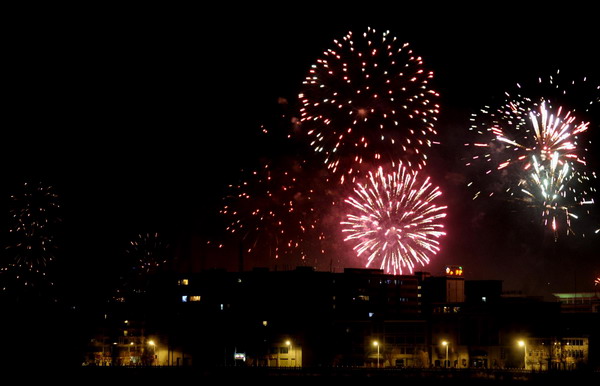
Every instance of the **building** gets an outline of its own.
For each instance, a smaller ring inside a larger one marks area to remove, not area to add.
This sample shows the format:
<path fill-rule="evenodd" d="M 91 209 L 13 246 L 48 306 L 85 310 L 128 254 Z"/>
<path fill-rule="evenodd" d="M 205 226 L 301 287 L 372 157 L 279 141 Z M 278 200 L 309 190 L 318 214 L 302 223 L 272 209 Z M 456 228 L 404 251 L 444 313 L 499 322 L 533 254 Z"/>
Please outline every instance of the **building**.
<path fill-rule="evenodd" d="M 600 313 L 600 292 L 576 292 L 574 293 L 557 293 L 553 294 L 557 300 L 561 305 L 561 311 L 564 313 Z"/>
<path fill-rule="evenodd" d="M 389 275 L 378 269 L 347 269 L 340 273 L 316 271 L 308 266 L 292 270 L 276 271 L 260 268 L 242 272 L 228 272 L 224 270 L 207 270 L 185 275 L 166 274 L 156 278 L 145 290 L 133 296 L 121 297 L 111 307 L 92 345 L 92 358 L 118 365 L 134 364 L 213 366 L 321 367 L 326 366 L 483 368 L 569 369 L 588 366 L 595 353 L 598 326 L 591 319 L 582 326 L 572 324 L 581 321 L 563 317 L 599 314 L 564 313 L 560 302 L 545 302 L 541 298 L 502 293 L 502 281 L 486 280 L 465 280 L 461 266 L 450 266 L 441 277 L 418 271 L 413 275 Z"/>
<path fill-rule="evenodd" d="M 561 341 L 559 355 L 553 355 L 553 363 L 555 368 L 571 368 L 590 367 L 599 368 L 600 362 L 600 291 L 588 291 L 586 292 L 554 293 L 554 297 L 560 305 L 559 329 Z"/>
<path fill-rule="evenodd" d="M 587 366 L 589 359 L 589 338 L 585 337 L 555 337 L 551 338 L 530 338 L 523 342 L 524 354 L 525 368 L 536 371 L 547 371 L 548 369 L 561 370 L 574 370 Z"/>

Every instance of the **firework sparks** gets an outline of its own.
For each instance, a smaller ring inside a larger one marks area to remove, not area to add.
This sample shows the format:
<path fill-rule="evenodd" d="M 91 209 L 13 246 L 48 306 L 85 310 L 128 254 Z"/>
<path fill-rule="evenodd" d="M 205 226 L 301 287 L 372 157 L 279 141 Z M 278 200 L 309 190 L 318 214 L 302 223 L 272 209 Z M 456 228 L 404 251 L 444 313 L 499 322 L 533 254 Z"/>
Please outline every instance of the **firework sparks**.
<path fill-rule="evenodd" d="M 220 213 L 226 222 L 225 227 L 226 231 L 237 239 L 244 253 L 263 256 L 275 259 L 285 258 L 287 263 L 294 261 L 303 264 L 314 261 L 324 253 L 323 244 L 324 235 L 320 227 L 320 217 L 316 207 L 316 200 L 321 201 L 316 192 L 324 186 L 318 177 L 322 172 L 321 164 L 316 165 L 311 158 L 303 159 L 312 152 L 305 141 L 299 141 L 297 136 L 299 127 L 298 120 L 295 116 L 296 108 L 290 106 L 286 99 L 280 98 L 272 116 L 268 116 L 261 128 L 259 136 L 262 156 L 256 167 L 241 171 L 239 181 L 228 186 Z"/>
<path fill-rule="evenodd" d="M 11 242 L 7 248 L 13 261 L 2 270 L 6 272 L 12 272 L 15 279 L 24 285 L 31 286 L 38 284 L 40 279 L 46 281 L 48 265 L 54 260 L 56 247 L 55 242 L 56 225 L 60 222 L 58 196 L 52 187 L 41 182 L 35 183 L 26 182 L 23 186 L 22 191 L 11 196 L 12 201 L 10 234 Z"/>
<path fill-rule="evenodd" d="M 301 124 L 311 140 L 311 145 L 315 151 L 324 154 L 328 170 L 339 176 L 340 181 L 354 180 L 363 170 L 400 158 L 412 169 L 420 169 L 426 164 L 427 156 L 424 150 L 432 146 L 434 138 L 437 134 L 434 127 L 439 112 L 438 93 L 429 88 L 433 73 L 424 69 L 422 58 L 415 54 L 407 43 L 402 44 L 388 32 L 381 34 L 370 28 L 357 39 L 351 31 L 340 40 L 334 40 L 335 46 L 324 52 L 323 57 L 312 66 L 305 80 L 299 97 L 301 104 Z"/>
<path fill-rule="evenodd" d="M 586 165 L 585 156 L 576 146 L 578 134 L 585 132 L 589 126 L 589 122 L 579 122 L 575 124 L 577 118 L 569 111 L 563 116 L 562 106 L 558 108 L 555 115 L 546 107 L 546 102 L 542 101 L 537 110 L 524 108 L 522 103 L 512 101 L 497 113 L 498 119 L 493 119 L 490 126 L 486 128 L 487 142 L 476 142 L 469 144 L 488 153 L 482 156 L 487 161 L 492 161 L 490 167 L 499 170 L 515 165 L 527 171 L 531 166 L 531 155 L 537 156 L 543 161 L 557 155 L 560 162 L 577 162 Z M 481 133 L 472 126 L 471 130 Z M 486 173 L 492 172 L 491 168 Z M 490 154 L 494 152 L 498 154 Z"/>
<path fill-rule="evenodd" d="M 128 249 L 126 251 L 135 261 L 134 266 L 134 270 L 140 273 L 149 273 L 154 272 L 162 267 L 168 260 L 168 252 L 169 245 L 163 242 L 162 238 L 157 232 L 153 233 L 138 234 L 134 240 L 130 241 Z"/>
<path fill-rule="evenodd" d="M 0 290 L 7 294 L 13 294 L 18 297 L 27 296 L 55 301 L 54 281 L 56 264 L 54 264 L 57 250 L 57 242 L 56 238 L 61 220 L 59 200 L 54 187 L 38 181 L 24 183 L 19 191 L 11 196 L 10 225 L 6 250 L 8 259 L 0 270 L 0 280 L 3 284 Z"/>
<path fill-rule="evenodd" d="M 418 172 L 412 173 L 400 163 L 397 170 L 387 175 L 381 166 L 376 173 L 369 172 L 367 183 L 355 185 L 354 196 L 346 200 L 350 210 L 345 221 L 341 222 L 344 227 L 343 231 L 349 235 L 344 240 L 354 244 L 354 249 L 358 257 L 365 257 L 367 267 L 377 262 L 387 273 L 400 274 L 406 270 L 412 273 L 416 264 L 424 265 L 429 263 L 430 257 L 439 251 L 439 238 L 445 235 L 440 220 L 444 218 L 446 206 L 437 206 L 436 202 L 442 193 L 438 187 L 434 187 L 429 177 L 422 179 Z"/>
<path fill-rule="evenodd" d="M 314 191 L 307 189 L 302 183 L 305 171 L 302 163 L 296 163 L 292 167 L 273 170 L 271 163 L 267 163 L 260 169 L 252 172 L 248 178 L 235 185 L 230 185 L 230 192 L 225 198 L 226 203 L 220 213 L 230 219 L 226 230 L 234 234 L 240 234 L 247 242 L 246 252 L 251 253 L 256 249 L 267 250 L 269 255 L 277 259 L 283 256 L 293 256 L 298 257 L 302 260 L 306 258 L 305 242 L 316 229 L 316 213 L 312 203 L 312 195 Z"/>
<path fill-rule="evenodd" d="M 561 223 L 567 234 L 572 233 L 571 220 L 577 218 L 576 208 L 594 203 L 595 186 L 590 181 L 596 178 L 595 173 L 589 171 L 586 155 L 587 148 L 582 137 L 590 130 L 590 121 L 579 117 L 588 115 L 599 104 L 598 87 L 592 88 L 596 95 L 591 98 L 591 102 L 580 102 L 583 107 L 567 109 L 563 106 L 574 102 L 564 95 L 585 95 L 589 97 L 589 93 L 574 93 L 563 90 L 558 92 L 555 80 L 552 76 L 547 83 L 553 87 L 542 87 L 542 79 L 537 86 L 545 92 L 536 89 L 529 92 L 534 97 L 523 97 L 521 85 L 516 93 L 508 93 L 504 104 L 497 108 L 487 106 L 471 118 L 472 124 L 469 131 L 477 138 L 464 145 L 472 152 L 465 164 L 476 177 L 467 184 L 475 190 L 474 199 L 483 196 L 495 196 L 523 202 L 540 209 L 544 226 L 549 226 L 557 234 Z"/>
<path fill-rule="evenodd" d="M 571 219 L 578 219 L 577 214 L 573 213 L 573 208 L 585 205 L 593 204 L 593 200 L 591 201 L 571 202 L 568 198 L 570 180 L 572 176 L 569 167 L 569 163 L 564 163 L 559 167 L 559 155 L 556 151 L 552 156 L 550 162 L 543 163 L 539 163 L 535 156 L 532 156 L 532 161 L 533 169 L 528 179 L 524 181 L 522 191 L 534 206 L 541 209 L 541 213 L 544 225 L 550 227 L 557 235 L 559 223 L 566 224 L 567 233 L 571 232 Z"/>

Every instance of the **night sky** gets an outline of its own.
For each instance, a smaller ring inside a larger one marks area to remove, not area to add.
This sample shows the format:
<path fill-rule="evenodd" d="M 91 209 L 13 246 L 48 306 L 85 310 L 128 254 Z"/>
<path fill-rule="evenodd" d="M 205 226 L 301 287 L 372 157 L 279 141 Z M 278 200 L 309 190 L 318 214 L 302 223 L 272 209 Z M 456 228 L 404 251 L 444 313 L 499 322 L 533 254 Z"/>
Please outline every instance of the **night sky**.
<path fill-rule="evenodd" d="M 310 7 L 286 10 L 240 9 L 234 17 L 218 9 L 199 11 L 150 9 L 86 10 L 74 15 L 55 10 L 50 18 L 44 12 L 18 14 L 4 39 L 3 92 L 5 96 L 0 154 L 4 168 L 2 190 L 4 201 L 24 180 L 42 180 L 54 186 L 61 199 L 63 229 L 57 263 L 65 282 L 92 291 L 110 286 L 122 265 L 128 241 L 140 233 L 159 232 L 168 239 L 183 267 L 238 269 L 238 252 L 235 244 L 218 249 L 213 246 L 227 240 L 218 212 L 227 185 L 238 178 L 239 170 L 261 157 L 260 126 L 272 113 L 280 97 L 294 101 L 310 65 L 338 38 L 350 31 L 363 32 L 367 26 L 388 31 L 412 46 L 435 76 L 434 87 L 442 95 L 438 129 L 441 143 L 432 156 L 431 173 L 443 189 L 448 206 L 447 235 L 442 244 L 442 251 L 425 270 L 439 275 L 446 264 L 463 264 L 467 278 L 504 280 L 506 289 L 532 294 L 591 289 L 594 277 L 600 274 L 597 252 L 599 236 L 551 241 L 511 207 L 496 203 L 474 202 L 462 184 L 461 147 L 469 116 L 518 82 L 529 82 L 559 69 L 599 79 L 600 62 L 597 56 L 597 34 L 590 9 L 560 9 L 529 11 L 507 8 L 473 13 L 466 7 L 450 8 L 434 13 L 431 9 L 346 9 L 344 13 Z M 600 120 L 591 123 L 590 136 L 598 138 Z M 588 156 L 593 164 L 600 149 L 597 144 Z M 266 262 L 245 261 L 246 270 Z M 344 263 L 333 268 L 341 272 Z"/>

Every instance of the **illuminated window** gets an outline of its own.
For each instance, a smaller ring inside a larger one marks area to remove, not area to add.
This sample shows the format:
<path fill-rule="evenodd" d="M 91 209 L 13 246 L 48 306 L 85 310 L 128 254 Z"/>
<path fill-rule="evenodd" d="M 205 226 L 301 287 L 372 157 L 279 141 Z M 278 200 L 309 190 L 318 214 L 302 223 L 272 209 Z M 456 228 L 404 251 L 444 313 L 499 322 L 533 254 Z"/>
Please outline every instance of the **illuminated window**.
<path fill-rule="evenodd" d="M 181 285 L 189 285 L 189 280 L 187 279 L 181 279 L 178 284 Z"/>
<path fill-rule="evenodd" d="M 190 302 L 199 302 L 201 300 L 201 296 L 199 295 L 193 295 L 195 296 L 190 296 L 189 299 Z"/>
<path fill-rule="evenodd" d="M 280 353 L 283 354 L 287 354 L 288 352 L 288 347 L 286 346 L 282 347 L 280 347 Z"/>
<path fill-rule="evenodd" d="M 183 301 L 181 302 L 186 302 L 188 301 L 188 297 L 187 295 L 183 295 L 181 300 Z"/>

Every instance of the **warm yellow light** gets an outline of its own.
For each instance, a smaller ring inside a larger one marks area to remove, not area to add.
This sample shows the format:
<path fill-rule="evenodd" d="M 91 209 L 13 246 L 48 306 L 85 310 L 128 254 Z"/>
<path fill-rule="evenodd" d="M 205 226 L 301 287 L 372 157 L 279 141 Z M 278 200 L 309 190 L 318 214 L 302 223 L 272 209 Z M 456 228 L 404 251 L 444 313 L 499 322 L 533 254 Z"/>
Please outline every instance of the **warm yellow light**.
<path fill-rule="evenodd" d="M 284 343 L 289 346 L 290 344 L 291 346 L 291 342 L 288 340 Z"/>
<path fill-rule="evenodd" d="M 374 346 L 378 346 L 379 344 L 379 342 L 378 341 L 374 341 L 373 344 Z"/>
<path fill-rule="evenodd" d="M 152 340 L 151 339 L 148 343 L 149 345 L 154 346 L 155 344 L 156 343 Z"/>
<path fill-rule="evenodd" d="M 525 342 L 522 340 L 520 340 L 519 339 L 518 344 L 520 347 L 524 347 L 525 346 Z"/>
<path fill-rule="evenodd" d="M 448 345 L 448 342 L 447 341 L 443 341 L 440 343 L 444 346 Z"/>

